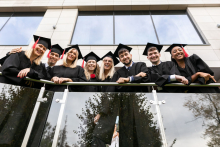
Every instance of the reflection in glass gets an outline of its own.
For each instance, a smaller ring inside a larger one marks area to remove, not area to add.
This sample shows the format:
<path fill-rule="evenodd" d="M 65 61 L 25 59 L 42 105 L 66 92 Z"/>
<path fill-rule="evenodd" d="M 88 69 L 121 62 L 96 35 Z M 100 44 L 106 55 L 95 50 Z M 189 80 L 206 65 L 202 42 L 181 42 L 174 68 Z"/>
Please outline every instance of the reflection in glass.
<path fill-rule="evenodd" d="M 155 32 L 153 26 L 150 16 L 151 15 L 115 15 L 115 44 L 123 43 L 124 44 L 146 44 L 149 42 L 154 43 L 158 43 Z"/>
<path fill-rule="evenodd" d="M 219 126 L 220 122 L 219 116 L 220 102 L 220 94 L 164 94 L 160 93 L 158 96 L 159 100 L 166 100 L 166 105 L 160 105 L 160 109 L 162 114 L 165 131 L 166 136 L 169 147 L 172 143 L 173 146 L 184 147 L 193 147 L 197 146 L 201 147 L 212 146 L 219 146 L 220 144 Z"/>
<path fill-rule="evenodd" d="M 74 33 L 71 44 L 113 44 L 113 16 L 103 15 L 105 16 L 78 16 L 78 17 L 75 30 Z"/>
<path fill-rule="evenodd" d="M 54 95 L 49 112 L 46 123 L 44 127 L 43 134 L 41 140 L 40 147 L 51 147 L 52 145 L 53 140 L 55 132 L 57 122 L 60 109 L 61 104 L 56 102 L 55 100 L 58 99 L 62 99 L 63 95 L 63 92 L 56 92 Z"/>
<path fill-rule="evenodd" d="M 13 13 L 0 13 L 0 30 L 1 30 L 3 26 L 10 17 L 12 14 Z"/>
<path fill-rule="evenodd" d="M 162 146 L 161 139 L 156 121 L 155 116 L 156 115 L 154 106 L 148 104 L 151 99 L 151 94 L 120 93 L 69 93 L 67 99 L 58 142 L 59 147 L 71 146 L 76 147 L 99 146 L 109 146 L 113 143 L 118 141 L 115 139 L 114 141 L 114 135 L 119 134 L 119 146 L 134 147 L 140 146 L 151 147 L 153 146 L 158 147 Z M 50 134 L 53 135 L 51 131 Z"/>
<path fill-rule="evenodd" d="M 192 24 L 186 13 L 182 14 L 169 14 L 163 13 L 158 14 L 156 13 L 154 14 L 153 12 L 152 16 L 156 29 L 157 33 L 159 38 L 160 44 L 171 44 L 176 43 L 195 44 L 203 44 L 203 42 Z"/>
<path fill-rule="evenodd" d="M 0 98 L 0 146 L 15 147 L 21 146 L 22 141 L 24 136 L 33 110 L 40 90 L 36 89 L 26 88 L 22 87 L 4 84 L 0 84 L 1 91 Z"/>
<path fill-rule="evenodd" d="M 22 15 L 18 14 L 20 15 L 13 15 L 7 23 L 3 28 L 0 33 L 0 45 L 28 45 L 30 42 L 33 36 L 32 35 L 34 34 L 38 27 L 43 17 L 44 16 L 34 16 L 36 15 L 30 16 L 32 15 L 26 16 Z"/>
<path fill-rule="evenodd" d="M 47 98 L 47 101 L 45 102 L 41 102 L 40 107 L 38 111 L 32 131 L 31 135 L 29 139 L 28 144 L 27 146 L 36 147 L 38 147 L 41 140 L 43 129 L 44 131 L 45 124 L 47 129 L 48 123 L 46 125 L 47 117 L 49 112 L 53 97 L 54 92 L 50 91 L 45 91 L 43 97 L 43 98 Z M 45 147 L 47 147 L 46 145 Z"/>

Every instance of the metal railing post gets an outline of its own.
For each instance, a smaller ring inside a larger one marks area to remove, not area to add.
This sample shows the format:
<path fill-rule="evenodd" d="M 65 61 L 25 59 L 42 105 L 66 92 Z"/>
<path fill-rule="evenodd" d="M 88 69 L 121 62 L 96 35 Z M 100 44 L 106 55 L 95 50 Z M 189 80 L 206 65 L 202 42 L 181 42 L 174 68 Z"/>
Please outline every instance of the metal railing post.
<path fill-rule="evenodd" d="M 48 100 L 45 98 L 43 98 L 44 90 L 45 92 L 45 87 L 41 87 L 40 94 L 39 92 L 38 98 L 33 111 L 30 121 L 28 125 L 28 127 L 25 134 L 21 147 L 26 147 L 29 140 L 29 138 L 31 134 L 35 121 L 36 117 L 38 113 L 38 112 L 41 102 L 44 102 Z"/>
<path fill-rule="evenodd" d="M 160 131 L 163 144 L 163 147 L 167 147 L 168 146 L 167 143 L 166 137 L 163 124 L 162 117 L 159 105 L 163 102 L 159 102 L 157 96 L 156 90 L 152 90 L 153 98 L 154 98 L 154 102 L 150 102 L 153 104 L 155 104 L 156 108 L 156 110 L 158 118 L 158 122 L 160 127 Z"/>
<path fill-rule="evenodd" d="M 59 134 L 60 129 L 62 121 L 64 111 L 66 99 L 69 91 L 68 92 L 68 88 L 66 89 L 65 90 L 63 95 L 63 99 L 62 100 L 58 99 L 56 99 L 56 102 L 61 103 L 61 106 L 59 114 L 57 123 L 54 136 L 53 140 L 52 147 L 56 147 L 58 142 Z"/>

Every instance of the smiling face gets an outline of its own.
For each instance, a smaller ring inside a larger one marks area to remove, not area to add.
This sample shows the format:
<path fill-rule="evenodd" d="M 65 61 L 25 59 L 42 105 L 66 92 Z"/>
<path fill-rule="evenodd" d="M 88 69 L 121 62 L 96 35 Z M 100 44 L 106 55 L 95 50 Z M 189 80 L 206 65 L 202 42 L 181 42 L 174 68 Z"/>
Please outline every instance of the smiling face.
<path fill-rule="evenodd" d="M 50 57 L 48 59 L 48 64 L 55 65 L 56 63 L 60 58 L 59 54 L 55 52 L 51 52 L 50 55 Z"/>
<path fill-rule="evenodd" d="M 124 65 L 129 66 L 131 64 L 132 60 L 132 54 L 131 54 L 127 51 L 123 52 L 119 54 L 119 59 Z"/>
<path fill-rule="evenodd" d="M 160 63 L 160 59 L 161 55 L 157 49 L 155 48 L 153 49 L 149 49 L 148 52 L 148 57 L 147 55 L 148 61 L 149 59 L 151 63 L 155 65 L 159 64 Z"/>
<path fill-rule="evenodd" d="M 112 58 L 108 57 L 106 57 L 103 59 L 104 65 L 104 70 L 110 70 L 112 68 L 113 62 Z"/>
<path fill-rule="evenodd" d="M 86 66 L 88 70 L 89 71 L 93 71 L 93 73 L 96 68 L 97 64 L 98 63 L 94 60 L 88 60 L 86 64 Z"/>
<path fill-rule="evenodd" d="M 77 50 L 73 49 L 71 49 L 67 54 L 67 60 L 71 61 L 72 63 L 76 58 L 77 54 Z"/>
<path fill-rule="evenodd" d="M 178 46 L 177 46 L 173 48 L 171 52 L 171 57 L 176 60 L 180 60 L 184 59 L 185 55 L 182 48 Z"/>
<path fill-rule="evenodd" d="M 37 44 L 34 49 L 33 52 L 33 54 L 37 56 L 41 56 L 45 53 L 46 49 L 46 47 L 45 46 L 41 44 Z"/>

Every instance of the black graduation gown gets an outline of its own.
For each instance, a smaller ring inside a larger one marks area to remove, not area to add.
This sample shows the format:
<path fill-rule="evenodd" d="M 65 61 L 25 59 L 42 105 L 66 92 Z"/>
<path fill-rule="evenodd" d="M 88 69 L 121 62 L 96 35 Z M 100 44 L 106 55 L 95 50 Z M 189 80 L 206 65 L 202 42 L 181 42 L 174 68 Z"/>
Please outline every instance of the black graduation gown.
<path fill-rule="evenodd" d="M 81 66 L 77 66 L 74 68 L 72 68 L 66 67 L 62 65 L 60 66 L 54 66 L 51 71 L 51 78 L 55 77 L 55 76 L 59 77 L 68 78 L 72 79 L 73 82 L 87 82 L 84 72 L 84 70 Z M 49 90 L 51 91 L 64 92 L 64 90 L 68 87 L 65 85 L 50 85 L 50 86 Z M 72 92 L 84 91 L 84 86 L 67 86 L 69 87 L 69 91 Z"/>
<path fill-rule="evenodd" d="M 111 78 L 111 82 L 115 82 L 121 77 L 128 78 L 126 77 L 132 76 L 134 77 L 134 81 L 131 83 L 143 83 L 150 82 L 150 77 L 148 69 L 145 63 L 143 62 L 136 62 L 138 63 L 133 63 L 133 64 L 129 71 L 125 68 L 125 66 L 121 68 L 117 71 L 115 73 L 112 79 Z M 109 86 L 107 89 L 108 92 L 148 92 L 148 87 L 146 86 L 113 86 Z M 143 72 L 147 73 L 147 76 L 145 77 L 136 77 L 134 76 L 141 72 Z"/>
<path fill-rule="evenodd" d="M 100 92 L 101 90 L 101 86 L 85 86 L 85 88 L 84 92 Z M 100 80 L 96 78 L 89 78 L 91 79 L 86 81 L 88 82 L 100 82 Z"/>
<path fill-rule="evenodd" d="M 0 63 L 2 66 L 5 61 L 10 55 L 6 54 L 6 56 L 0 59 Z"/>
<path fill-rule="evenodd" d="M 28 81 L 23 80 L 26 78 L 18 78 L 17 76 L 19 72 L 23 69 L 28 68 L 30 68 L 30 72 L 27 75 L 27 77 L 35 79 L 43 79 L 44 77 L 44 75 L 42 73 L 42 66 L 36 65 L 33 61 L 32 65 L 30 59 L 27 58 L 24 51 L 23 51 L 19 53 L 12 54 L 6 59 L 2 67 L 2 75 L 0 78 L 0 82 L 10 84 L 23 86 L 35 88 L 39 88 L 41 87 L 41 83 Z"/>
<path fill-rule="evenodd" d="M 201 72 L 208 73 L 213 76 L 214 76 L 214 73 L 209 67 L 198 55 L 194 54 L 187 58 L 185 58 L 185 69 L 181 69 L 180 66 L 179 68 L 177 62 L 175 67 L 174 65 L 172 69 L 171 68 L 171 73 L 178 75 L 182 75 L 183 76 L 187 79 L 188 79 L 190 85 L 191 83 L 191 76 L 198 72 Z M 220 92 L 219 88 L 215 87 L 182 87 L 182 91 L 184 92 L 191 93 L 220 93 Z M 197 82 L 201 84 L 205 84 L 205 79 L 201 77 L 198 77 L 195 82 Z M 211 83 L 215 83 L 214 82 L 212 79 L 208 79 L 210 80 L 206 82 L 207 84 Z"/>
<path fill-rule="evenodd" d="M 102 86 L 101 88 L 101 92 L 109 92 L 107 90 L 108 86 Z M 111 79 L 109 75 L 107 78 L 104 78 L 106 79 L 100 82 L 111 82 Z"/>
<path fill-rule="evenodd" d="M 148 68 L 150 72 L 151 82 L 153 82 L 159 86 L 161 86 L 159 87 L 161 88 L 157 87 L 158 90 L 156 91 L 161 92 L 178 92 L 176 88 L 177 87 L 167 87 L 163 85 L 168 84 L 169 84 L 168 79 L 170 76 L 171 75 L 172 75 L 170 71 L 171 71 L 171 70 L 175 65 L 175 63 L 171 61 L 166 61 L 168 62 L 161 62 L 159 65 L 150 67 Z"/>

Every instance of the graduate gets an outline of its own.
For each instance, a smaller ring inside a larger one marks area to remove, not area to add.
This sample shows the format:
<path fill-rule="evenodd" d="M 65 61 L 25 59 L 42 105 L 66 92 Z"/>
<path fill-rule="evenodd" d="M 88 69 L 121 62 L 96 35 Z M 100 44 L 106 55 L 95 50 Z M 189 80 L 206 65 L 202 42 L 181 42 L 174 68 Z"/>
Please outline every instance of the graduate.
<path fill-rule="evenodd" d="M 136 63 L 132 61 L 132 54 L 130 54 L 131 48 L 125 45 L 121 44 L 119 44 L 119 45 L 114 53 L 114 56 L 118 57 L 120 61 L 121 62 L 125 65 L 117 71 L 115 73 L 111 81 L 111 82 L 124 83 L 141 83 L 150 82 L 150 77 L 148 73 L 148 68 L 147 68 L 145 63 L 143 62 L 138 62 Z M 148 87 L 144 86 L 140 87 L 141 86 L 130 87 L 132 86 L 109 86 L 107 89 L 108 92 L 148 92 Z"/>
<path fill-rule="evenodd" d="M 78 46 L 79 45 L 73 45 L 73 46 L 66 48 L 64 54 L 65 54 L 63 60 L 63 65 L 58 66 L 54 66 L 51 71 L 51 81 L 52 81 L 56 84 L 61 84 L 65 82 L 85 82 L 87 81 L 84 73 L 84 69 L 80 66 L 77 66 L 77 61 L 82 58 L 82 55 Z M 62 92 L 68 87 L 65 85 L 50 85 L 50 90 L 53 91 Z M 72 92 L 79 91 L 83 91 L 83 87 L 79 86 L 68 86 L 69 91 Z"/>
<path fill-rule="evenodd" d="M 40 88 L 38 83 L 36 82 L 26 81 L 24 80 L 26 76 L 36 79 L 41 79 L 45 78 L 42 72 L 43 70 L 41 65 L 40 67 L 41 60 L 46 50 L 47 49 L 51 47 L 51 43 L 50 39 L 34 35 L 35 44 L 34 44 L 32 48 L 26 51 L 22 51 L 17 53 L 12 54 L 5 60 L 3 65 L 2 68 L 2 75 L 0 78 L 0 82 L 10 84 L 23 86 L 36 88 Z"/>
<path fill-rule="evenodd" d="M 110 82 L 115 72 L 115 64 L 116 66 L 119 62 L 119 61 L 110 50 L 108 53 L 101 58 L 102 61 L 100 71 L 99 78 L 101 81 L 102 82 Z M 107 92 L 107 86 L 102 86 L 101 91 L 102 92 Z"/>
<path fill-rule="evenodd" d="M 190 56 L 187 53 L 183 47 L 187 45 L 185 44 L 173 44 L 165 51 L 171 53 L 171 58 L 172 60 L 175 64 L 174 68 L 170 71 L 174 74 L 180 75 L 185 77 L 188 81 L 188 84 L 194 83 L 207 84 L 211 83 L 215 83 L 216 81 L 214 78 L 214 73 L 209 67 L 198 55 L 194 54 Z M 204 87 L 181 87 L 182 91 L 186 93 L 218 93 L 220 92 L 219 88 L 215 87 L 216 88 Z"/>
<path fill-rule="evenodd" d="M 161 87 L 163 86 L 166 84 L 173 82 L 180 82 L 184 84 L 188 84 L 188 80 L 183 76 L 175 75 L 171 75 L 170 71 L 175 65 L 175 63 L 171 61 L 161 62 L 160 58 L 161 56 L 160 51 L 162 50 L 163 46 L 163 45 L 154 44 L 152 43 L 148 43 L 145 48 L 143 55 L 147 56 L 147 59 L 152 63 L 152 67 L 148 67 L 149 70 L 151 74 L 151 81 L 156 83 L 159 87 L 157 87 L 157 91 L 160 92 L 175 92 L 175 88 L 173 87 Z"/>
<path fill-rule="evenodd" d="M 86 64 L 84 70 L 85 75 L 88 82 L 100 82 L 99 78 L 99 74 L 100 70 L 99 65 L 96 63 L 101 60 L 100 59 L 94 52 L 91 52 L 84 57 L 84 58 L 86 62 Z M 85 86 L 85 92 L 100 92 L 101 90 L 101 86 Z"/>

